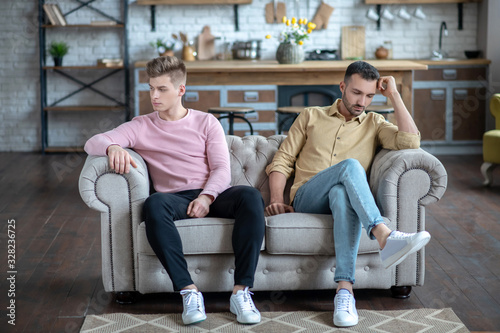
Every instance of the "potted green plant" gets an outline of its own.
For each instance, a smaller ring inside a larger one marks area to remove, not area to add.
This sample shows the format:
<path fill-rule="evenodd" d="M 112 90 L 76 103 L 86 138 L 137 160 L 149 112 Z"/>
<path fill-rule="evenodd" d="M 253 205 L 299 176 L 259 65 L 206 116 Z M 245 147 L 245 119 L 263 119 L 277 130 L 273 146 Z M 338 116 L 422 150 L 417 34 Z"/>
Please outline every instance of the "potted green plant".
<path fill-rule="evenodd" d="M 66 42 L 52 42 L 48 50 L 49 54 L 53 57 L 55 67 L 56 66 L 62 66 L 62 61 L 64 56 L 68 53 L 69 47 Z"/>
<path fill-rule="evenodd" d="M 174 52 L 173 50 L 175 46 L 175 42 L 171 41 L 167 41 L 160 38 L 158 38 L 155 42 L 151 42 L 150 45 L 153 46 L 160 56 L 174 56 Z"/>

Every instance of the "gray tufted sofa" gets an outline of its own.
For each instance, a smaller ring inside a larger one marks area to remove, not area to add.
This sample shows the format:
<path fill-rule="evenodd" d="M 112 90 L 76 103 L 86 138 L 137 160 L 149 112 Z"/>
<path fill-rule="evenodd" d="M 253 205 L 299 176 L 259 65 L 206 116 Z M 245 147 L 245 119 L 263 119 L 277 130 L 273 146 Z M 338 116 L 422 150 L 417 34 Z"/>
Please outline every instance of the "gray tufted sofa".
<path fill-rule="evenodd" d="M 141 214 L 143 203 L 150 193 L 147 165 L 137 153 L 131 151 L 139 166 L 128 174 L 120 175 L 109 170 L 107 157 L 89 156 L 81 172 L 79 184 L 81 197 L 88 206 L 101 212 L 102 258 L 102 274 L 105 291 L 117 293 L 118 301 L 128 301 L 129 292 L 152 293 L 174 291 L 170 279 L 148 243 Z M 335 264 L 332 222 L 331 215 L 291 213 L 267 218 L 265 238 L 255 278 L 254 290 L 308 290 L 337 288 L 334 279 Z M 425 206 L 440 199 L 445 192 L 448 175 L 439 160 L 421 149 L 397 151 L 381 150 L 376 156 L 369 175 L 369 181 L 374 195 L 383 215 L 390 219 L 390 227 L 407 232 L 413 232 L 425 229 Z M 176 221 L 184 246 L 184 250 L 190 272 L 195 283 L 202 291 L 231 291 L 233 285 L 234 261 L 231 244 L 232 220 L 220 218 L 203 218 Z M 379 257 L 377 242 L 370 240 L 363 232 L 356 267 L 356 288 L 391 289 L 402 292 L 401 297 L 407 297 L 412 287 L 424 284 L 425 266 L 424 249 L 413 255 L 395 268 L 387 270 L 382 267 Z M 232 185 L 247 185 L 259 188 L 267 205 L 269 198 L 268 179 L 264 170 L 286 136 L 276 135 L 267 138 L 260 136 L 226 136 L 231 158 Z"/>

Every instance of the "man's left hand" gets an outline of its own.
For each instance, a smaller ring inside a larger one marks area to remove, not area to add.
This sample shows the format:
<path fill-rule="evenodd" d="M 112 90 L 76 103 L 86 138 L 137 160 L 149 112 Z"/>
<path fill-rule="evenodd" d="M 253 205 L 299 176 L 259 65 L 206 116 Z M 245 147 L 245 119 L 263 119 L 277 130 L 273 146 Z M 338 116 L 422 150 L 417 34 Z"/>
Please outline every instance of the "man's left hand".
<path fill-rule="evenodd" d="M 187 215 L 194 218 L 201 218 L 206 216 L 209 212 L 209 207 L 213 200 L 211 196 L 205 195 L 200 195 L 200 196 L 191 202 L 190 203 L 187 210 Z"/>
<path fill-rule="evenodd" d="M 380 77 L 377 83 L 377 88 L 381 93 L 382 95 L 386 97 L 390 97 L 391 95 L 396 93 L 399 94 L 398 90 L 397 92 L 397 87 L 395 79 L 393 76 L 384 76 Z"/>

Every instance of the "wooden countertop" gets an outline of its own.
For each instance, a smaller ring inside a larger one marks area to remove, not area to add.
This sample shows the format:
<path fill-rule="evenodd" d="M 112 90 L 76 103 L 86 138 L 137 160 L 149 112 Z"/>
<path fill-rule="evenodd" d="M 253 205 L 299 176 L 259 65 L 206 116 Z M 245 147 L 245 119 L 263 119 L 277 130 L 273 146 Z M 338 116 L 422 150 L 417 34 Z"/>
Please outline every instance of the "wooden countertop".
<path fill-rule="evenodd" d="M 423 64 L 430 66 L 437 65 L 441 66 L 446 65 L 454 66 L 457 65 L 488 65 L 492 62 L 488 59 L 467 59 L 463 58 L 465 59 L 442 60 L 434 60 L 426 59 L 416 60 L 412 60 L 418 63 Z"/>
<path fill-rule="evenodd" d="M 201 61 L 185 62 L 187 68 L 189 73 L 230 72 L 315 72 L 320 71 L 333 72 L 344 71 L 349 64 L 353 62 L 352 60 L 332 61 L 305 61 L 299 64 L 280 64 L 276 61 L 270 60 L 259 60 L 255 61 L 237 60 L 231 61 Z M 428 68 L 426 64 L 408 60 L 365 60 L 374 66 L 380 71 L 398 71 L 425 70 Z M 135 68 L 142 68 L 146 66 L 147 61 L 139 61 L 135 63 Z"/>

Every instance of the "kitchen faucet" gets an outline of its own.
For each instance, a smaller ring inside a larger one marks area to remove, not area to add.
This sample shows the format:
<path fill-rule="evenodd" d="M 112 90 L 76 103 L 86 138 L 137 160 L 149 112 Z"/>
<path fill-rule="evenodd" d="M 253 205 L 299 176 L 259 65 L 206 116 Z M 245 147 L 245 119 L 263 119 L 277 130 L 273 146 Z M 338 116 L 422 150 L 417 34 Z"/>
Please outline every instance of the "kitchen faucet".
<path fill-rule="evenodd" d="M 447 57 L 447 53 L 442 50 L 442 40 L 443 30 L 446 37 L 448 34 L 447 26 L 445 21 L 442 21 L 440 26 L 439 41 L 438 50 L 432 52 L 434 58 L 442 59 Z"/>

